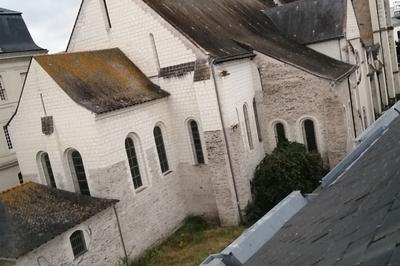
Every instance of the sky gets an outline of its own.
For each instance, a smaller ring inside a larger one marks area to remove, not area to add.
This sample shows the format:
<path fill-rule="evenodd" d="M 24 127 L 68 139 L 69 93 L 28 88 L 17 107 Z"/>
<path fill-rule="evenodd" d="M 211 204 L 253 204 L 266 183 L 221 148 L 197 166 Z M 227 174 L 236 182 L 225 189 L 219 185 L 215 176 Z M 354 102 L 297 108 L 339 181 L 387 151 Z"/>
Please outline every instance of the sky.
<path fill-rule="evenodd" d="M 22 12 L 23 13 L 23 17 L 34 40 L 37 44 L 43 48 L 48 49 L 51 53 L 63 51 L 65 50 L 70 35 L 78 12 L 81 0 L 0 0 L 0 7 Z"/>
<path fill-rule="evenodd" d="M 0 0 L 0 7 L 22 12 L 24 20 L 36 44 L 43 48 L 48 49 L 51 53 L 65 51 L 79 8 L 81 0 Z"/>

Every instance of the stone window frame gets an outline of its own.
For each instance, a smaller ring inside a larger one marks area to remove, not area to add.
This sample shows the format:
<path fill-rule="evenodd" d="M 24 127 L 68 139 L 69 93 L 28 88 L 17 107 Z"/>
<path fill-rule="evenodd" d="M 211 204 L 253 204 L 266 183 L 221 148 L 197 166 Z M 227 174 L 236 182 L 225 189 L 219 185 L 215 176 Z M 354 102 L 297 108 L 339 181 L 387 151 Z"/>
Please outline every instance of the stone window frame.
<path fill-rule="evenodd" d="M 301 137 L 304 145 L 305 145 L 307 150 L 309 151 L 306 133 L 305 130 L 305 125 L 304 123 L 309 120 L 313 122 L 314 129 L 315 141 L 316 145 L 317 153 L 322 153 L 322 149 L 320 141 L 319 126 L 319 125 L 318 121 L 314 118 L 309 116 L 306 116 L 299 120 L 300 130 L 300 131 L 302 135 Z"/>
<path fill-rule="evenodd" d="M 288 140 L 287 128 L 285 124 L 281 121 L 276 121 L 274 124 L 273 128 L 276 144 L 278 145 L 280 141 Z M 283 139 L 280 139 L 279 133 L 278 130 L 278 125 L 281 125 L 283 130 Z"/>
<path fill-rule="evenodd" d="M 187 128 L 188 136 L 192 152 L 193 164 L 196 165 L 203 165 L 207 163 L 206 160 L 206 156 L 203 136 L 202 131 L 203 133 L 202 128 L 200 124 L 197 119 L 191 117 L 187 119 L 185 123 Z M 197 143 L 197 146 L 194 139 L 191 123 L 195 122 L 197 126 L 198 132 L 198 139 L 200 143 Z M 201 149 L 202 159 L 199 160 L 198 156 L 198 152 L 200 152 L 199 148 Z"/>
<path fill-rule="evenodd" d="M 130 184 L 132 184 L 133 190 L 137 193 L 143 190 L 149 186 L 149 183 L 147 177 L 147 170 L 146 163 L 142 148 L 141 141 L 138 134 L 131 132 L 125 137 L 124 144 L 125 156 L 127 156 L 128 168 L 127 170 Z M 135 150 L 137 163 L 138 163 L 138 167 L 140 174 L 142 185 L 137 187 L 135 185 L 132 174 L 131 170 L 131 166 L 129 161 L 125 143 L 128 138 L 130 138 L 133 142 Z"/>
<path fill-rule="evenodd" d="M 65 151 L 65 156 L 67 164 L 75 189 L 76 193 L 79 193 L 83 195 L 91 196 L 91 192 L 90 187 L 88 180 L 88 177 L 85 165 L 86 165 L 83 159 L 82 155 L 78 150 L 73 148 L 70 148 Z M 74 152 L 77 152 L 80 156 L 82 163 L 83 170 L 84 176 L 81 175 L 79 180 L 78 178 L 79 178 L 76 172 L 76 166 L 74 163 L 72 156 Z M 86 183 L 87 188 L 87 192 L 85 188 L 82 193 L 81 183 Z"/>
<path fill-rule="evenodd" d="M 271 144 L 276 147 L 278 143 L 277 141 L 276 130 L 276 124 L 280 123 L 283 124 L 285 130 L 286 138 L 289 141 L 291 141 L 291 129 L 287 121 L 283 119 L 279 118 L 278 119 L 274 119 L 271 123 L 270 121 L 270 129 L 272 133 L 273 131 L 273 136 L 271 136 Z"/>
<path fill-rule="evenodd" d="M 88 249 L 85 237 L 83 230 L 76 230 L 70 235 L 68 239 L 71 247 L 74 258 L 75 259 L 81 256 L 87 252 L 89 250 Z"/>
<path fill-rule="evenodd" d="M 164 175 L 165 176 L 172 172 L 171 167 L 171 163 L 169 155 L 169 149 L 167 131 L 165 125 L 161 122 L 159 122 L 154 125 L 152 133 L 153 133 L 153 139 L 155 146 L 158 158 L 159 168 L 163 176 Z M 161 135 L 163 143 L 163 145 L 157 144 L 155 133 L 156 128 L 159 128 L 161 131 Z"/>
<path fill-rule="evenodd" d="M 37 153 L 37 164 L 39 171 L 40 176 L 41 176 L 49 187 L 57 188 L 54 173 L 48 153 L 44 151 L 41 151 Z"/>
<path fill-rule="evenodd" d="M 261 129 L 257 107 L 256 100 L 254 96 L 252 104 L 254 116 L 255 124 L 256 124 L 257 136 L 260 143 L 263 141 Z"/>
<path fill-rule="evenodd" d="M 242 108 L 244 120 L 246 133 L 247 139 L 247 143 L 250 150 L 254 150 L 254 144 L 252 132 L 251 127 L 249 111 L 249 105 L 245 101 Z"/>

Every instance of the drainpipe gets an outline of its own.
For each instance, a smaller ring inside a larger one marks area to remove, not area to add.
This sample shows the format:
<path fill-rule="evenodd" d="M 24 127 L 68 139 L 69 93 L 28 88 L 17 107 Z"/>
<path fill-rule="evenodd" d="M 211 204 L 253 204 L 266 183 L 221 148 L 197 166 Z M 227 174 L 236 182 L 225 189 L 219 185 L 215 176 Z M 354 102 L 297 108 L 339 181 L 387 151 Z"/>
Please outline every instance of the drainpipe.
<path fill-rule="evenodd" d="M 234 173 L 233 167 L 228 140 L 227 133 L 225 127 L 224 119 L 222 114 L 222 110 L 219 92 L 215 72 L 215 59 L 212 59 L 210 63 L 211 65 L 211 69 L 214 82 L 215 91 L 217 99 L 219 114 L 220 119 L 221 121 L 223 134 L 225 139 L 225 144 L 227 152 L 229 167 L 231 173 L 234 189 L 237 207 L 238 209 L 240 222 L 243 222 L 243 218 L 241 212 L 239 201 L 238 192 L 236 183 L 236 179 Z"/>
<path fill-rule="evenodd" d="M 350 78 L 347 79 L 348 83 L 348 88 L 350 100 L 351 110 L 352 117 L 353 123 L 354 137 L 357 138 L 357 134 L 355 121 L 354 110 L 352 96 L 350 80 Z"/>
<path fill-rule="evenodd" d="M 122 246 L 126 262 L 128 261 L 128 257 L 125 244 L 123 237 L 121 228 L 119 219 L 115 205 L 116 204 L 113 204 L 113 208 L 117 223 L 119 233 Z"/>

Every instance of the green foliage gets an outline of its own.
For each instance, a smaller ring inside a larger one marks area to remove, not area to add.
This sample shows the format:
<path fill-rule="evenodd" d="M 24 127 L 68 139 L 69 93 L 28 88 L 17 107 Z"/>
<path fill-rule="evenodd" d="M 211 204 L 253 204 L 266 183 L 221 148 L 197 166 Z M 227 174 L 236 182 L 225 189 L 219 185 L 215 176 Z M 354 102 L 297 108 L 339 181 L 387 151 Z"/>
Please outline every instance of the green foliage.
<path fill-rule="evenodd" d="M 253 202 L 249 204 L 246 210 L 246 218 L 248 223 L 252 224 L 258 220 L 289 194 L 295 190 L 299 190 L 303 193 L 312 193 L 319 185 L 319 181 L 327 171 L 323 168 L 323 162 L 319 154 L 315 153 L 308 153 L 304 145 L 297 143 L 293 143 L 285 141 L 279 144 L 277 148 L 273 151 L 271 155 L 267 155 L 257 167 L 254 178 L 251 185 L 252 187 Z"/>

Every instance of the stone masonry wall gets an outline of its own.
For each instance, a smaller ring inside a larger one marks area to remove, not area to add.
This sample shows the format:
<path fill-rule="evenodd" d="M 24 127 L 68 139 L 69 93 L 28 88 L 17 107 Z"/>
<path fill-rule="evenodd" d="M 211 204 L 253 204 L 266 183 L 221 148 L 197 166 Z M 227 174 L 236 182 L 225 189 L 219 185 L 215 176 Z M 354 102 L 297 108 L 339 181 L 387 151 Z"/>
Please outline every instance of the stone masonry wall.
<path fill-rule="evenodd" d="M 326 163 L 333 167 L 341 159 L 346 155 L 348 135 L 346 117 L 351 118 L 351 114 L 346 114 L 347 110 L 343 106 L 347 106 L 347 102 L 343 103 L 346 93 L 342 87 L 333 86 L 328 82 L 283 63 L 265 56 L 258 56 L 256 60 L 259 67 L 263 87 L 263 91 L 258 93 L 257 102 L 259 107 L 261 124 L 266 151 L 271 152 L 276 146 L 276 142 L 274 130 L 274 126 L 276 122 L 280 122 L 284 124 L 287 137 L 290 141 L 305 142 L 302 126 L 303 119 L 313 119 L 315 126 L 318 148 Z"/>
<path fill-rule="evenodd" d="M 115 265 L 118 260 L 124 257 L 123 248 L 118 230 L 117 221 L 112 207 L 94 216 L 88 220 L 51 240 L 45 244 L 31 252 L 18 259 L 16 265 L 21 266 L 29 266 L 38 265 L 42 266 L 59 265 L 69 266 L 76 265 L 93 265 L 104 266 Z M 69 238 L 77 229 L 83 231 L 88 251 L 79 257 L 74 258 Z"/>

